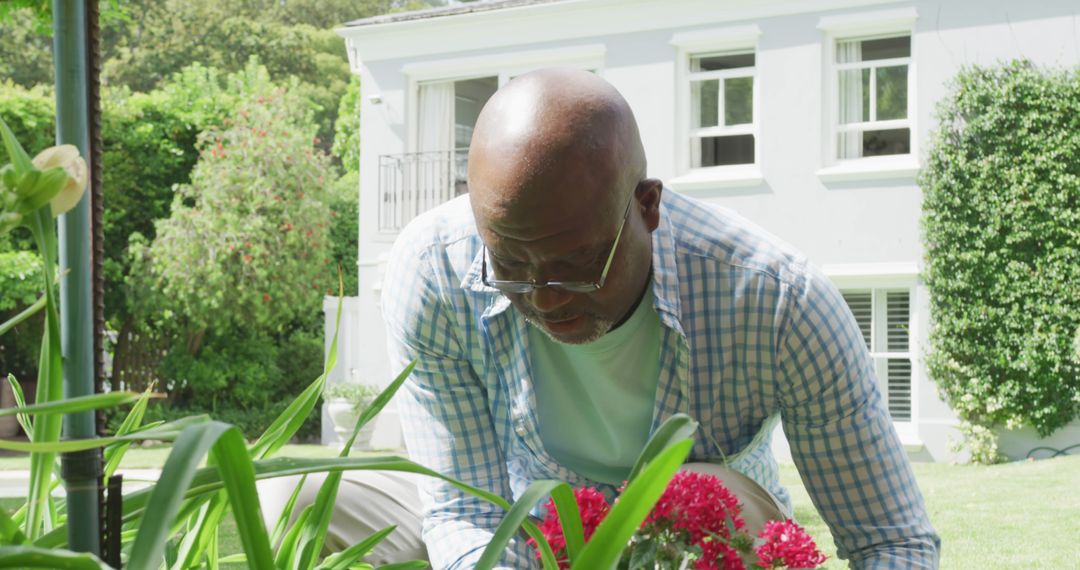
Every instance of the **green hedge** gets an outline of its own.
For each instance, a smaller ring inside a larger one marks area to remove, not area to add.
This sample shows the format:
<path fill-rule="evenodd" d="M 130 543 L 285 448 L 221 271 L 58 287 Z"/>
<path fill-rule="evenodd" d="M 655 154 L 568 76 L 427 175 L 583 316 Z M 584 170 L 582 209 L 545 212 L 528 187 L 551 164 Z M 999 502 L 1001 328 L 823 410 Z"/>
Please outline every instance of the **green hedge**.
<path fill-rule="evenodd" d="M 989 67 L 965 67 L 955 79 L 950 94 L 937 107 L 939 127 L 932 137 L 927 165 L 919 182 L 924 192 L 923 221 L 926 257 L 925 281 L 929 289 L 932 326 L 927 366 L 943 397 L 963 420 L 976 425 L 1033 426 L 1044 437 L 1080 415 L 1080 355 L 1074 347 L 1080 328 L 1080 70 L 1042 70 L 1027 62 L 1012 62 Z"/>

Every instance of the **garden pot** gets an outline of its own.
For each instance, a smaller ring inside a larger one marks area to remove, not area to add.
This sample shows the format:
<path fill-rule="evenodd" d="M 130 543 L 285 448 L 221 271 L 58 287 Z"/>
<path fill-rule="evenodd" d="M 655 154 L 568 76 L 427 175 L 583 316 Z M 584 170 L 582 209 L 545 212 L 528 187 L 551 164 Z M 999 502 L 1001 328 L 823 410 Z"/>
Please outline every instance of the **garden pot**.
<path fill-rule="evenodd" d="M 334 426 L 334 429 L 342 445 L 351 436 L 359 417 L 354 402 L 343 399 L 333 399 L 327 402 L 327 412 Z M 371 438 L 374 431 L 374 421 L 370 421 L 361 429 L 354 442 L 353 449 L 366 450 L 371 450 Z"/>

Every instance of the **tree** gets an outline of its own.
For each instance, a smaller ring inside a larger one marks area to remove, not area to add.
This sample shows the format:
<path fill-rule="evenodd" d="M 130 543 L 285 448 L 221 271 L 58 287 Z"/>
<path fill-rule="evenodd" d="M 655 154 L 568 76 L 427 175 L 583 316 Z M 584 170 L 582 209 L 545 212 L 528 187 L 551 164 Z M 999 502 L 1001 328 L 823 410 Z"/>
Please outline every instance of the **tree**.
<path fill-rule="evenodd" d="M 149 274 L 163 293 L 162 306 L 169 308 L 189 334 L 188 351 L 196 354 L 206 329 L 250 328 L 272 331 L 319 311 L 325 284 L 328 247 L 326 235 L 330 218 L 325 196 L 329 163 L 326 155 L 313 146 L 314 131 L 304 119 L 304 110 L 294 90 L 283 89 L 270 96 L 259 96 L 238 106 L 234 119 L 203 134 L 200 159 L 193 172 L 190 184 L 178 187 L 170 217 L 156 224 L 156 236 L 149 248 Z"/>

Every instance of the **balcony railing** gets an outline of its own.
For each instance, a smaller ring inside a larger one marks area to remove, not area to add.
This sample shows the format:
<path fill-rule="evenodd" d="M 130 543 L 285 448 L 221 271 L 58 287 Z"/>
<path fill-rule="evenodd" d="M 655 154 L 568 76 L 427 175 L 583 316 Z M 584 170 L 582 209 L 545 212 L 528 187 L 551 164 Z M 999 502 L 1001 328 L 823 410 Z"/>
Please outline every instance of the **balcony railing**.
<path fill-rule="evenodd" d="M 379 156 L 379 232 L 397 232 L 418 215 L 455 197 L 467 192 L 467 149 L 456 149 L 449 151 L 421 152 Z"/>

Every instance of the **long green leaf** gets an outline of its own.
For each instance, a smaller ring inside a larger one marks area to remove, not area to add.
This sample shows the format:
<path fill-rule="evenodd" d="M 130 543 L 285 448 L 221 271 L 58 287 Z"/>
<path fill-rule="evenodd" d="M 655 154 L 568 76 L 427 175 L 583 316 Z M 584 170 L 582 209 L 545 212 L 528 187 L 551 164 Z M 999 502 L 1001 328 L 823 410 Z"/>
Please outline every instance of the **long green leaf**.
<path fill-rule="evenodd" d="M 64 414 L 109 408 L 133 402 L 139 399 L 139 395 L 131 392 L 111 392 L 103 394 L 95 394 L 25 406 L 26 407 L 0 409 L 0 417 L 5 417 L 21 413 L 32 414 Z"/>
<path fill-rule="evenodd" d="M 303 529 L 312 515 L 313 509 L 313 504 L 308 504 L 299 514 L 295 523 L 285 535 L 276 555 L 275 562 L 276 567 L 283 570 L 287 570 L 291 568 L 291 564 L 296 559 L 298 543 Z"/>
<path fill-rule="evenodd" d="M 120 436 L 59 441 L 48 443 L 40 443 L 5 440 L 0 440 L 0 449 L 17 451 L 57 453 L 92 449 L 120 442 L 127 442 L 151 440 L 171 441 L 177 439 L 184 429 L 190 426 L 209 422 L 207 416 L 191 416 L 162 424 L 154 428 L 135 432 Z"/>
<path fill-rule="evenodd" d="M 340 471 L 327 476 L 317 495 L 312 515 L 303 529 L 298 546 L 299 558 L 292 567 L 303 570 L 309 570 L 316 565 L 319 553 L 325 540 L 328 527 L 332 517 L 337 494 L 342 476 Z M 415 361 L 407 366 L 390 385 L 379 394 L 371 404 L 359 416 L 350 438 L 345 442 L 340 453 L 340 457 L 347 457 L 361 429 L 383 409 L 411 373 L 415 365 Z"/>
<path fill-rule="evenodd" d="M 246 442 L 238 428 L 232 428 L 218 438 L 211 452 L 222 476 L 241 542 L 250 563 L 254 568 L 273 568 L 274 561 L 268 536 L 264 524 L 257 490 L 255 484 L 255 470 L 251 459 L 247 454 Z"/>
<path fill-rule="evenodd" d="M 328 556 L 317 568 L 317 570 L 348 570 L 353 563 L 368 555 L 373 550 L 376 545 L 392 533 L 397 528 L 394 524 L 377 532 L 360 542 L 347 548 L 340 552 Z"/>
<path fill-rule="evenodd" d="M 270 539 L 271 544 L 275 545 L 279 544 L 286 532 L 288 527 L 289 520 L 297 502 L 300 493 L 307 480 L 307 476 L 305 473 L 300 479 L 298 484 L 291 494 L 282 511 L 278 518 Z"/>
<path fill-rule="evenodd" d="M 507 510 L 511 508 L 511 504 L 499 495 L 463 483 L 404 458 L 396 456 L 368 456 L 364 457 L 310 458 L 275 458 L 253 462 L 256 480 L 304 475 L 314 473 L 356 470 L 379 470 L 409 472 L 441 479 L 470 494 Z M 193 498 L 217 492 L 223 488 L 220 471 L 213 467 L 206 467 L 196 471 L 189 486 L 183 491 L 171 485 L 169 492 L 184 498 Z M 123 520 L 125 524 L 143 519 L 148 509 L 157 510 L 148 504 L 151 496 L 162 484 L 160 480 L 156 485 L 136 491 L 125 496 L 123 507 Z M 60 528 L 33 542 L 37 546 L 51 548 L 60 547 L 66 544 L 66 533 Z M 525 521 L 524 527 L 527 534 L 538 541 L 543 539 L 542 532 L 530 521 Z"/>
<path fill-rule="evenodd" d="M 90 553 L 79 553 L 63 550 L 47 549 L 29 546 L 0 546 L 0 568 L 44 568 L 52 570 L 112 570 L 112 568 Z"/>
<path fill-rule="evenodd" d="M 7 379 L 12 389 L 17 408 L 26 406 L 25 397 L 21 386 L 13 375 L 9 373 Z M 29 439 L 33 440 L 33 425 L 28 415 L 19 413 L 16 417 L 20 425 Z"/>
<path fill-rule="evenodd" d="M 499 560 L 510 541 L 516 534 L 524 522 L 528 520 L 529 512 L 538 502 L 549 495 L 557 488 L 570 489 L 569 485 L 561 481 L 549 480 L 539 480 L 531 483 L 524 492 L 515 502 L 496 529 L 489 543 L 483 552 L 475 568 L 481 570 L 491 570 Z M 558 568 L 558 564 L 549 544 L 545 540 L 538 543 L 541 548 L 542 560 L 545 568 Z"/>
<path fill-rule="evenodd" d="M 693 443 L 687 439 L 672 445 L 657 455 L 654 460 L 645 466 L 634 481 L 629 484 L 615 505 L 598 527 L 578 558 L 572 561 L 572 570 L 589 570 L 613 568 L 619 559 L 628 542 L 664 491 L 668 483 L 688 455 Z"/>
<path fill-rule="evenodd" d="M 686 414 L 678 413 L 667 418 L 650 438 L 645 447 L 637 459 L 628 479 L 628 483 L 633 481 L 641 470 L 658 455 L 664 450 L 675 443 L 692 437 L 698 427 L 698 423 Z"/>
<path fill-rule="evenodd" d="M 193 519 L 178 548 L 177 561 L 172 567 L 178 570 L 195 567 L 202 558 L 208 554 L 208 550 L 216 535 L 217 529 L 223 519 L 228 507 L 228 499 L 224 494 L 219 492 L 210 498 L 209 502 L 203 504 L 196 515 L 192 517 L 179 517 L 179 520 Z"/>
<path fill-rule="evenodd" d="M 38 382 L 35 402 L 41 404 L 61 400 L 63 395 L 62 358 L 57 295 L 55 290 L 53 271 L 57 249 L 56 227 L 48 207 L 37 209 L 29 218 L 31 232 L 43 261 L 43 279 L 46 301 L 46 317 L 39 361 Z M 28 493 L 28 508 L 24 530 L 29 539 L 33 540 L 49 530 L 50 521 L 45 521 L 45 515 L 52 507 L 49 491 L 56 452 L 41 449 L 31 452 L 30 483 Z M 62 416 L 55 414 L 48 414 L 34 419 L 33 444 L 52 444 L 61 438 Z M 9 146 L 13 162 L 22 160 L 25 156 L 16 142 L 14 150 Z M 6 136 L 11 134 L 5 125 Z"/>
<path fill-rule="evenodd" d="M 140 531 L 136 537 L 130 555 L 129 566 L 135 568 L 155 568 L 163 561 L 164 549 L 172 522 L 181 506 L 184 496 L 179 490 L 187 489 L 195 475 L 202 458 L 213 448 L 221 479 L 228 492 L 245 552 L 255 568 L 270 568 L 273 564 L 268 540 L 263 526 L 254 484 L 254 470 L 246 451 L 242 435 L 235 427 L 212 421 L 187 428 L 177 439 L 149 499 L 147 511 L 141 522 Z"/>
<path fill-rule="evenodd" d="M 15 170 L 16 174 L 20 177 L 34 168 L 31 159 L 16 138 L 6 123 L 0 117 L 0 137 L 2 137 L 10 161 Z"/>
<path fill-rule="evenodd" d="M 135 432 L 141 428 L 153 389 L 153 382 L 142 394 L 126 415 L 115 435 L 122 436 Z M 104 451 L 104 481 L 114 474 L 126 452 L 130 447 L 131 443 L 124 442 L 107 446 Z"/>
<path fill-rule="evenodd" d="M 569 486 L 553 488 L 552 496 L 562 527 L 569 559 L 576 559 L 584 545 L 584 532 L 579 508 L 573 490 Z"/>
<path fill-rule="evenodd" d="M 271 424 L 251 447 L 249 452 L 253 459 L 266 459 L 287 443 L 301 426 L 316 405 L 323 391 L 328 374 L 336 364 L 337 360 L 338 333 L 342 314 L 343 298 L 339 297 L 335 320 L 334 333 L 330 349 L 322 374 L 313 381 Z"/>
<path fill-rule="evenodd" d="M 27 543 L 27 538 L 16 523 L 8 514 L 6 509 L 0 508 L 0 544 L 11 544 L 20 545 Z"/>
<path fill-rule="evenodd" d="M 28 307 L 12 318 L 0 325 L 0 337 L 11 329 L 32 316 L 38 312 L 46 306 L 46 299 L 43 295 L 33 304 Z"/>

